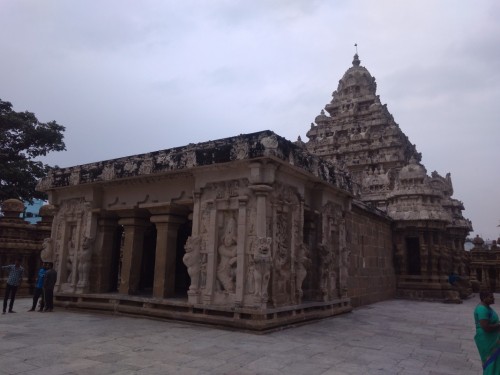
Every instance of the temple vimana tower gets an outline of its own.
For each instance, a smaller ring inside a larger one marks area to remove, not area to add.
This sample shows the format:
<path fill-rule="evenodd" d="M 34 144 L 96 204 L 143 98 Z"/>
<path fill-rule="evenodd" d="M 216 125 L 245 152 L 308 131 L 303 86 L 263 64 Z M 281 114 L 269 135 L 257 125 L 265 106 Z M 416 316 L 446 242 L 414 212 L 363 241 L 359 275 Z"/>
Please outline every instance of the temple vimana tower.
<path fill-rule="evenodd" d="M 324 107 L 329 116 L 322 110 L 315 120 L 307 134 L 309 141 L 306 146 L 309 151 L 349 171 L 356 186 L 357 197 L 363 202 L 388 214 L 393 221 L 393 238 L 395 271 L 398 278 L 397 295 L 406 297 L 427 298 L 437 297 L 441 293 L 439 283 L 441 277 L 452 272 L 467 274 L 464 247 L 465 238 L 472 229 L 471 223 L 462 216 L 463 204 L 452 197 L 453 189 L 450 173 L 444 177 L 435 172 L 428 176 L 425 167 L 419 163 L 421 156 L 402 131 L 376 93 L 376 82 L 367 69 L 360 65 L 359 57 L 356 53 L 351 66 L 341 79 L 330 103 Z"/>
<path fill-rule="evenodd" d="M 48 193 L 54 213 L 51 238 L 44 242 L 42 260 L 54 262 L 59 275 L 56 290 L 57 303 L 61 306 L 218 324 L 248 329 L 263 330 L 347 312 L 354 307 L 394 297 L 460 302 L 469 292 L 449 285 L 447 277 L 451 272 L 467 275 L 467 260 L 463 244 L 472 224 L 462 216 L 463 204 L 454 198 L 450 175 L 428 174 L 415 147 L 404 134 L 376 93 L 375 78 L 361 65 L 357 53 L 352 64 L 341 79 L 331 101 L 317 117 L 307 133 L 308 141 L 291 142 L 270 131 L 265 131 L 72 167 L 55 169 L 39 183 L 39 189 Z"/>

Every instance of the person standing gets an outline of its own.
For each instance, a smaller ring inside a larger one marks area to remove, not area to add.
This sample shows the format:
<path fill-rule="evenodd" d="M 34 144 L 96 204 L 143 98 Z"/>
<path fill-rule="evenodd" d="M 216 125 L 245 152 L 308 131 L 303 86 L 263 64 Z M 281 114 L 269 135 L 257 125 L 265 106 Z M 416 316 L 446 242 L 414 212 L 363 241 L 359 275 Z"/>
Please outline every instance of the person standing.
<path fill-rule="evenodd" d="M 48 267 L 45 273 L 43 286 L 45 302 L 45 307 L 44 311 L 49 312 L 53 312 L 53 292 L 57 279 L 57 272 L 53 268 L 53 263 L 48 263 Z"/>
<path fill-rule="evenodd" d="M 496 375 L 500 374 L 500 322 L 497 313 L 492 309 L 490 305 L 494 304 L 494 296 L 492 292 L 484 291 L 479 293 L 481 302 L 477 305 L 474 311 L 474 317 L 476 328 L 476 334 L 474 339 L 480 355 L 483 367 L 483 375 Z"/>
<path fill-rule="evenodd" d="M 44 263 L 42 267 L 39 269 L 38 274 L 37 280 L 35 286 L 35 290 L 34 292 L 32 308 L 27 311 L 31 312 L 36 310 L 36 306 L 39 298 L 41 297 L 41 299 L 39 311 L 43 311 L 45 305 L 45 301 L 44 297 L 43 290 L 44 279 L 47 267 L 47 263 Z"/>
<path fill-rule="evenodd" d="M 7 313 L 6 312 L 7 306 L 7 302 L 10 295 L 9 313 L 16 313 L 13 311 L 13 307 L 16 293 L 18 288 L 21 283 L 24 269 L 21 265 L 22 257 L 18 257 L 14 264 L 9 265 L 0 267 L 3 269 L 9 270 L 9 277 L 8 275 L 3 305 L 3 314 Z"/>

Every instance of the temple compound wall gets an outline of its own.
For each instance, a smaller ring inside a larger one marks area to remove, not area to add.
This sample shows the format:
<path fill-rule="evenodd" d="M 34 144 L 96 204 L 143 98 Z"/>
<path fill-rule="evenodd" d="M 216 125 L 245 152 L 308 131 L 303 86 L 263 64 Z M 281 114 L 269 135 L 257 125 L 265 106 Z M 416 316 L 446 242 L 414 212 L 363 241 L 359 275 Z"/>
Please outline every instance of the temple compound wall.
<path fill-rule="evenodd" d="M 334 168 L 332 164 L 308 153 L 305 149 L 268 131 L 75 167 L 53 170 L 37 187 L 48 193 L 50 201 L 57 209 L 52 228 L 50 256 L 58 272 L 56 291 L 57 304 L 67 306 L 204 322 L 259 330 L 351 311 L 351 301 L 358 305 L 392 297 L 395 293 L 390 236 L 390 220 L 379 212 L 369 213 L 361 205 L 353 206 L 353 187 L 348 173 Z"/>
<path fill-rule="evenodd" d="M 396 297 L 396 277 L 395 273 L 392 246 L 392 220 L 387 216 L 359 201 L 353 201 L 352 209 L 348 216 L 348 227 L 352 232 L 348 235 L 349 247 L 351 251 L 351 257 L 349 267 L 349 279 L 348 288 L 352 306 L 357 307 Z"/>
<path fill-rule="evenodd" d="M 486 245 L 484 240 L 477 234 L 473 241 L 474 246 L 469 253 L 470 263 L 470 273 L 475 291 L 484 290 L 490 290 L 494 292 L 500 292 L 500 246 L 498 246 L 500 239 L 492 241 L 490 246 Z"/>
<path fill-rule="evenodd" d="M 53 212 L 53 207 L 47 206 L 43 206 L 40 210 L 40 214 L 43 219 L 36 224 L 31 224 L 19 217 L 25 208 L 22 201 L 15 199 L 6 199 L 1 205 L 2 216 L 0 216 L 0 266 L 13 264 L 18 257 L 22 258 L 21 263 L 25 271 L 23 276 L 23 280 L 16 294 L 20 296 L 26 296 L 32 294 L 34 290 L 38 271 L 42 263 L 40 257 L 41 252 L 47 247 L 51 229 Z M 0 295 L 4 295 L 5 287 L 8 276 L 8 272 L 0 269 Z"/>

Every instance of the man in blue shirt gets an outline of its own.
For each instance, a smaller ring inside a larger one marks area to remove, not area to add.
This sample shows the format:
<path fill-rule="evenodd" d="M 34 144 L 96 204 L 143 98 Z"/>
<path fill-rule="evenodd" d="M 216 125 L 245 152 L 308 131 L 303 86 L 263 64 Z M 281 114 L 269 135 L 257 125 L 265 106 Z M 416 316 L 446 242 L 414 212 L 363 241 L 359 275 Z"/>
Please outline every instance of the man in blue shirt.
<path fill-rule="evenodd" d="M 35 290 L 34 292 L 32 308 L 29 310 L 30 312 L 35 311 L 38 300 L 41 297 L 39 312 L 42 312 L 44 308 L 45 304 L 43 291 L 44 279 L 46 270 L 48 267 L 47 263 L 44 263 L 42 267 L 39 269 L 38 274 L 37 280 L 35 286 Z"/>
<path fill-rule="evenodd" d="M 22 257 L 18 257 L 14 264 L 3 266 L 0 268 L 9 270 L 9 274 L 7 282 L 3 304 L 3 314 L 6 314 L 7 302 L 10 296 L 9 313 L 14 313 L 13 308 L 16 293 L 19 286 L 22 280 L 24 269 L 21 265 Z"/>

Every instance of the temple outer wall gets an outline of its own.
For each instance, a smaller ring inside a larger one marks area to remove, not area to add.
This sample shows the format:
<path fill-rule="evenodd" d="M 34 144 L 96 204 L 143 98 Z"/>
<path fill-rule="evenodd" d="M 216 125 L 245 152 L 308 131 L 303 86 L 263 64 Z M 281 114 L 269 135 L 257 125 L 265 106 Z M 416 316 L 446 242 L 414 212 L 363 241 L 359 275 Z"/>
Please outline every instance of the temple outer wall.
<path fill-rule="evenodd" d="M 219 141 L 96 163 L 56 170 L 39 184 L 40 189 L 48 193 L 51 203 L 58 207 L 52 230 L 54 261 L 60 277 L 55 288 L 57 301 L 69 307 L 93 308 L 157 316 L 172 316 L 176 308 L 186 309 L 182 316 L 185 320 L 212 319 L 215 323 L 261 330 L 295 322 L 329 316 L 352 310 L 351 297 L 358 306 L 394 297 L 395 287 L 391 240 L 391 220 L 381 212 L 354 200 L 351 180 L 347 174 L 270 132 L 262 132 Z M 185 222 L 187 231 L 182 235 L 178 230 Z M 167 300 L 182 295 L 183 302 Z M 186 270 L 191 283 L 184 283 Z M 183 263 L 174 261 L 181 256 Z M 146 235 L 153 229 L 156 234 Z"/>
<path fill-rule="evenodd" d="M 348 288 L 352 306 L 357 307 L 389 299 L 396 298 L 396 280 L 393 259 L 392 239 L 391 220 L 379 211 L 374 211 L 359 203 L 354 202 L 348 218 L 348 241 L 351 251 Z"/>

